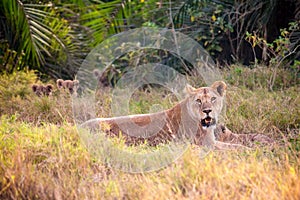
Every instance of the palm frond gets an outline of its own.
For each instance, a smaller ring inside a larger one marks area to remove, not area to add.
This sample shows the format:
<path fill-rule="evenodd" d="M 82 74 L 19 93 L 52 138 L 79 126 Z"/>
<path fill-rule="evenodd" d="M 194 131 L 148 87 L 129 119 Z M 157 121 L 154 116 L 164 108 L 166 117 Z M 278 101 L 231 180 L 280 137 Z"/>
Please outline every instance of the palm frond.
<path fill-rule="evenodd" d="M 34 4 L 32 3 L 24 4 L 19 0 L 4 0 L 0 2 L 0 32 L 4 35 L 4 39 L 8 41 L 9 48 L 17 52 L 16 58 L 22 56 L 22 66 L 14 66 L 19 69 L 28 65 L 30 69 L 36 69 L 45 74 L 55 77 L 73 77 L 81 63 L 84 56 L 84 52 L 88 43 L 88 40 L 85 33 L 82 33 L 83 27 L 79 25 L 79 21 L 73 17 L 78 15 L 71 10 L 81 9 L 80 8 L 71 3 L 67 5 L 41 4 Z M 84 0 L 72 0 L 77 2 L 81 2 L 82 5 L 86 3 Z M 60 15 L 65 15 L 73 20 L 67 20 Z"/>
<path fill-rule="evenodd" d="M 54 43 L 60 44 L 61 48 L 64 48 L 64 45 L 62 41 L 53 31 L 51 27 L 46 23 L 46 19 L 47 20 L 55 18 L 50 11 L 51 5 L 28 4 L 24 4 L 19 0 L 3 0 L 0 7 L 2 15 L 1 20 L 1 26 L 4 31 L 5 37 L 8 41 L 10 45 L 10 48 L 14 49 L 18 54 L 24 54 L 25 63 L 29 64 L 33 66 L 38 67 L 45 63 L 44 54 L 51 56 L 51 51 L 55 50 L 52 45 Z"/>
<path fill-rule="evenodd" d="M 107 2 L 100 2 L 93 4 L 88 7 L 88 12 L 82 15 L 81 19 L 84 23 L 84 25 L 92 29 L 94 33 L 94 40 L 93 45 L 100 43 L 104 39 L 110 35 L 118 33 L 133 28 L 140 27 L 146 20 L 151 21 L 157 21 L 162 20 L 162 15 L 159 15 L 160 19 L 155 18 L 159 12 L 162 8 L 157 4 L 157 0 L 150 0 L 142 2 L 142 4 L 140 0 L 115 0 Z M 152 14 L 157 11 L 156 15 Z"/>

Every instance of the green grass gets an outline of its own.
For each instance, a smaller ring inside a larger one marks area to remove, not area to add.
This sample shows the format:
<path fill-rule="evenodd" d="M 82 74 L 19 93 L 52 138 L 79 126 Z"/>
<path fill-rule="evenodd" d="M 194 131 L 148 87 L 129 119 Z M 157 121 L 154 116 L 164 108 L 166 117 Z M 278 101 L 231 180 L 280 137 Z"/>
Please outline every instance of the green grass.
<path fill-rule="evenodd" d="M 299 85 L 294 82 L 290 85 L 276 87 L 271 93 L 266 85 L 258 83 L 263 86 L 242 84 L 238 70 L 234 68 L 224 74 L 231 74 L 226 101 L 226 114 L 224 121 L 232 131 L 239 133 L 259 133 L 267 135 L 276 140 L 276 144 L 269 146 L 260 146 L 248 151 L 218 151 L 210 152 L 205 156 L 201 155 L 202 149 L 196 146 L 189 146 L 186 152 L 173 163 L 154 172 L 139 174 L 126 173 L 109 167 L 104 161 L 110 157 L 130 163 L 138 162 L 132 154 L 139 155 L 149 151 L 146 146 L 136 147 L 126 147 L 122 140 L 112 139 L 110 149 L 104 149 L 107 155 L 90 153 L 82 142 L 85 138 L 79 135 L 73 120 L 70 99 L 66 94 L 55 93 L 52 97 L 39 98 L 31 94 L 30 85 L 35 81 L 31 72 L 22 75 L 22 83 L 16 78 L 21 76 L 17 73 L 11 76 L 1 76 L 3 81 L 0 90 L 1 117 L 0 122 L 0 199 L 269 199 L 300 199 L 300 110 Z M 161 104 L 164 109 L 175 104 L 173 97 L 152 93 L 148 98 L 146 94 L 138 92 L 130 103 L 131 113 L 148 112 L 153 104 Z M 107 96 L 103 101 L 101 110 L 109 113 L 111 99 Z M 243 79 L 251 82 L 253 76 L 250 69 Z M 163 145 L 151 151 L 158 151 L 164 149 Z M 13 85 L 18 86 L 23 85 L 20 89 L 13 89 Z M 121 154 L 117 151 L 123 148 L 127 150 Z M 267 68 L 265 76 L 269 78 L 269 72 Z M 13 83 L 8 88 L 4 83 Z M 289 81 L 289 76 L 285 76 L 285 81 Z M 155 157 L 152 163 L 159 162 Z M 264 70 L 260 68 L 262 74 L 263 78 Z"/>

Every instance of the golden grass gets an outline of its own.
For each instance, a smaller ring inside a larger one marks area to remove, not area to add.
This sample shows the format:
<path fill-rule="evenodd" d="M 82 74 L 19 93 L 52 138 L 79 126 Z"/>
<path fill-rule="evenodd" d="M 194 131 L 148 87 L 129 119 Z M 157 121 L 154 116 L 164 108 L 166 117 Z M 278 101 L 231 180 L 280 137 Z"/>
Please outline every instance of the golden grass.
<path fill-rule="evenodd" d="M 199 147 L 191 146 L 183 156 L 170 166 L 155 172 L 143 174 L 133 174 L 125 173 L 108 168 L 96 158 L 90 156 L 81 143 L 75 127 L 67 124 L 60 127 L 52 125 L 47 125 L 40 127 L 31 126 L 25 123 L 17 122 L 12 118 L 1 117 L 0 142 L 0 199 L 99 199 L 103 198 L 112 199 L 196 199 L 300 199 L 299 154 L 293 149 L 277 147 L 272 151 L 267 148 L 244 151 L 221 151 L 211 152 L 205 157 L 199 158 Z"/>

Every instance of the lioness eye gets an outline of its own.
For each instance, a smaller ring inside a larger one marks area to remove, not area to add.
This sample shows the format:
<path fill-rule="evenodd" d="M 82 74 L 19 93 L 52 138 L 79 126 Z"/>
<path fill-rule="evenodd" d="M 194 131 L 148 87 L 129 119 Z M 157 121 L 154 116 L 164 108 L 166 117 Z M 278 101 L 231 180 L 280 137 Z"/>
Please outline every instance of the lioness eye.
<path fill-rule="evenodd" d="M 217 97 L 212 97 L 211 100 L 211 102 L 215 102 L 216 98 Z"/>
<path fill-rule="evenodd" d="M 199 99 L 197 99 L 196 101 L 200 106 L 202 103 L 203 102 Z"/>

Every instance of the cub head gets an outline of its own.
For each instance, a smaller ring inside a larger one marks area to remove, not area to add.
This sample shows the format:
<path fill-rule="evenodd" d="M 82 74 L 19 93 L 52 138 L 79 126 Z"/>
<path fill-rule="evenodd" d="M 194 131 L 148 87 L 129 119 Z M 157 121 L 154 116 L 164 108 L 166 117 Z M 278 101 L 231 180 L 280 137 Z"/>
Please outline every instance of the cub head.
<path fill-rule="evenodd" d="M 47 84 L 46 86 L 42 85 L 33 84 L 32 87 L 33 92 L 38 96 L 39 96 L 39 97 L 43 95 L 47 96 L 52 95 L 53 87 L 53 85 L 51 84 Z"/>
<path fill-rule="evenodd" d="M 226 91 L 226 84 L 222 81 L 218 81 L 214 83 L 209 87 L 194 88 L 188 85 L 186 88 L 188 95 L 188 104 L 187 106 L 189 114 L 192 118 L 200 122 L 203 129 L 215 127 L 219 116 L 222 110 L 223 104 L 223 99 L 225 95 Z"/>
<path fill-rule="evenodd" d="M 70 93 L 71 94 L 76 94 L 77 92 L 78 87 L 79 85 L 79 81 L 77 80 L 71 81 L 73 80 L 66 80 L 64 81 L 65 87 Z"/>
<path fill-rule="evenodd" d="M 79 85 L 79 81 L 77 80 L 65 80 L 59 79 L 55 82 L 57 82 L 57 85 L 58 89 L 64 89 L 69 90 L 67 91 L 71 94 L 76 94 L 77 92 L 78 87 Z"/>
<path fill-rule="evenodd" d="M 42 86 L 35 84 L 32 85 L 32 90 L 36 95 L 40 97 L 41 95 L 42 97 Z"/>
<path fill-rule="evenodd" d="M 48 84 L 45 86 L 43 86 L 43 94 L 47 96 L 52 95 L 53 88 L 54 88 L 52 84 Z"/>

